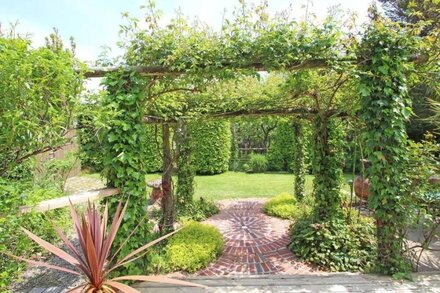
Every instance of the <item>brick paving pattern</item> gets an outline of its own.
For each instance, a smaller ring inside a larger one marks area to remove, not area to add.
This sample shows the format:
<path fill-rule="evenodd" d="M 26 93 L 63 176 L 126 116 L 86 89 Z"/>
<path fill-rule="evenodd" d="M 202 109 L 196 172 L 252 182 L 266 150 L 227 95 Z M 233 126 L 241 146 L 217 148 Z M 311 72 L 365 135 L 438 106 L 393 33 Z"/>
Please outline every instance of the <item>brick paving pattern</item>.
<path fill-rule="evenodd" d="M 196 274 L 200 276 L 243 275 L 274 274 L 309 274 L 317 269 L 300 261 L 287 247 L 289 240 L 289 221 L 283 220 L 265 215 L 262 211 L 262 205 L 264 201 L 260 199 L 247 200 L 225 201 L 220 202 L 222 207 L 220 213 L 210 218 L 206 222 L 217 227 L 223 235 L 225 242 L 225 247 L 223 252 L 217 261 Z"/>

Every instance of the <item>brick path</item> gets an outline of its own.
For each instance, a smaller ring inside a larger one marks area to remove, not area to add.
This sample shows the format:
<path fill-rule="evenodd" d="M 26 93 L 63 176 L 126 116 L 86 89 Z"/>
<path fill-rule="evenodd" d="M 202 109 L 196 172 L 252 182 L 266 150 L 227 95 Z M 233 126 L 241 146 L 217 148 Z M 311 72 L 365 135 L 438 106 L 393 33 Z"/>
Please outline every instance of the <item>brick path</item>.
<path fill-rule="evenodd" d="M 289 221 L 283 220 L 265 215 L 261 209 L 263 200 L 259 199 L 251 199 L 253 200 L 220 201 L 222 207 L 221 212 L 205 221 L 217 227 L 223 235 L 225 242 L 225 247 L 223 253 L 217 261 L 201 271 L 197 272 L 198 276 L 238 275 L 275 274 L 307 274 L 318 270 L 302 262 L 286 247 L 289 242 Z"/>

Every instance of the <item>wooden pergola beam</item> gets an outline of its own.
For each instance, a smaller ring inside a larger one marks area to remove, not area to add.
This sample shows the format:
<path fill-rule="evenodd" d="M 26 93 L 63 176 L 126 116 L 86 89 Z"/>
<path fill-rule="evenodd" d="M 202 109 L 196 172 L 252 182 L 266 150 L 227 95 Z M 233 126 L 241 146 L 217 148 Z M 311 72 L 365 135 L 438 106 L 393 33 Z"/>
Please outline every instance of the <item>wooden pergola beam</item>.
<path fill-rule="evenodd" d="M 70 205 L 70 203 L 75 204 L 87 203 L 101 199 L 110 196 L 115 195 L 120 193 L 119 189 L 115 188 L 104 188 L 101 189 L 86 191 L 57 198 L 43 201 L 40 202 L 34 206 L 26 206 L 20 207 L 20 213 L 39 212 L 44 212 L 60 208 L 66 207 Z"/>
<path fill-rule="evenodd" d="M 179 75 L 187 73 L 185 68 L 180 70 L 172 69 L 168 67 L 159 65 L 142 65 L 140 66 L 126 66 L 104 67 L 91 67 L 83 74 L 87 78 L 96 78 L 103 77 L 107 74 L 113 72 L 123 71 L 136 72 L 148 76 L 162 76 Z M 262 61 L 257 61 L 247 64 L 243 64 L 232 62 L 223 62 L 218 69 L 219 71 L 223 68 L 240 69 L 253 69 L 257 71 L 263 71 L 280 70 L 293 71 L 303 69 L 309 69 L 324 68 L 328 66 L 329 60 L 323 59 L 310 59 L 306 60 L 293 62 L 284 66 L 266 66 Z M 421 64 L 427 62 L 429 58 L 429 56 L 425 54 L 412 54 L 409 60 L 417 64 Z M 340 61 L 350 62 L 354 65 L 366 60 L 350 59 L 343 59 Z M 205 65 L 199 65 L 198 68 L 203 71 L 205 69 L 211 66 L 207 64 Z"/>
<path fill-rule="evenodd" d="M 162 117 L 155 116 L 149 115 L 144 117 L 144 122 L 150 124 L 173 124 L 177 123 L 181 120 L 190 119 L 216 119 L 229 118 L 240 117 L 247 116 L 245 117 L 260 116 L 268 116 L 272 115 L 277 116 L 299 116 L 305 118 L 315 115 L 319 112 L 315 110 L 308 108 L 287 108 L 285 109 L 259 109 L 241 110 L 231 111 L 216 113 L 207 113 L 197 117 L 188 117 L 170 118 L 166 119 Z M 329 115 L 336 115 L 339 117 L 344 117 L 349 115 L 346 113 L 339 113 L 333 110 L 330 110 L 326 112 Z"/>
<path fill-rule="evenodd" d="M 144 66 L 128 66 L 106 67 L 92 67 L 83 75 L 87 78 L 96 78 L 105 76 L 108 73 L 122 71 L 127 71 L 141 73 L 139 74 L 150 76 L 178 75 L 186 73 L 186 69 L 179 70 L 175 70 L 168 67 L 157 65 L 146 65 Z M 327 60 L 323 59 L 311 59 L 309 60 L 294 62 L 282 68 L 273 68 L 269 66 L 265 66 L 262 62 L 254 62 L 247 64 L 238 64 L 231 62 L 223 62 L 218 70 L 224 68 L 247 69 L 254 69 L 258 71 L 281 70 L 279 69 L 290 70 L 309 69 L 327 67 Z M 200 65 L 198 68 L 203 71 L 205 69 L 211 67 L 208 65 Z"/>

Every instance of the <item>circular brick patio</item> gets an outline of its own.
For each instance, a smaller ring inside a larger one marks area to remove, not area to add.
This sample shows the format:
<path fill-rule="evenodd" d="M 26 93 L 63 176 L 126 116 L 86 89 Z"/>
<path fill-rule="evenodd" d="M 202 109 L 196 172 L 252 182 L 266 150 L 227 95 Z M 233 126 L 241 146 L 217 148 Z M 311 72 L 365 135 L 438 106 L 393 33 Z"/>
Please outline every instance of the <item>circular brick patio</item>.
<path fill-rule="evenodd" d="M 317 270 L 316 269 L 300 261 L 287 247 L 289 240 L 289 221 L 283 220 L 265 215 L 262 211 L 263 200 L 259 199 L 252 199 L 248 200 L 222 201 L 220 213 L 205 221 L 217 227 L 223 235 L 225 242 L 225 247 L 223 253 L 217 261 L 196 274 L 202 276 L 225 275 L 235 275 L 242 274 L 246 275 L 263 274 L 307 274 Z"/>

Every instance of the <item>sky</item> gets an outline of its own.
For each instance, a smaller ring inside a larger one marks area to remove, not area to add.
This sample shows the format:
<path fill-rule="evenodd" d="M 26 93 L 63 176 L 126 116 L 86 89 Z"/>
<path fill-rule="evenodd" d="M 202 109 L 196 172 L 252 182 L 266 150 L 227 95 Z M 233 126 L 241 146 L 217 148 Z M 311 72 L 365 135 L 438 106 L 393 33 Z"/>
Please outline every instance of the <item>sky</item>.
<path fill-rule="evenodd" d="M 138 17 L 143 16 L 139 6 L 146 4 L 147 0 L 0 0 L 0 21 L 3 31 L 7 30 L 10 24 L 18 21 L 17 32 L 30 34 L 33 46 L 37 47 L 44 44 L 44 38 L 52 32 L 54 27 L 58 29 L 65 43 L 69 43 L 69 38 L 73 36 L 77 46 L 76 53 L 78 57 L 84 61 L 94 61 L 105 46 L 112 48 L 114 56 L 119 53 L 116 44 L 118 40 L 119 25 L 123 23 L 122 12 L 128 12 L 131 16 Z M 179 7 L 184 14 L 191 18 L 196 17 L 216 28 L 220 27 L 225 10 L 230 13 L 238 4 L 238 0 L 156 0 L 156 7 L 163 11 L 163 21 L 164 25 L 174 14 Z M 268 0 L 270 13 L 286 9 L 291 5 L 294 17 L 303 17 L 306 5 L 309 1 L 309 13 L 313 13 L 319 18 L 323 18 L 326 14 L 328 7 L 336 5 L 340 5 L 342 9 L 357 13 L 361 22 L 366 19 L 367 9 L 372 2 L 367 0 Z"/>

